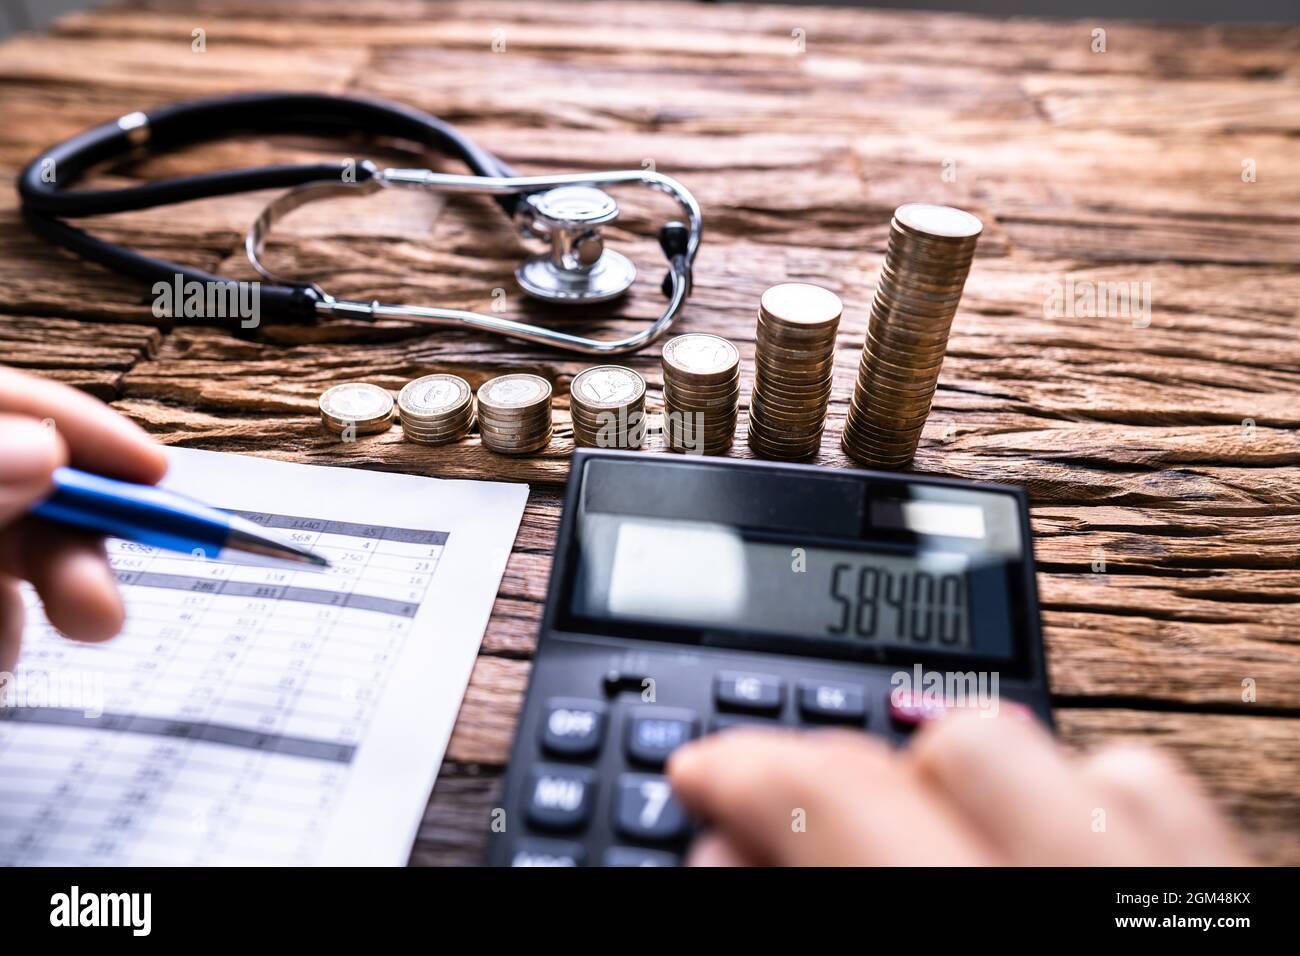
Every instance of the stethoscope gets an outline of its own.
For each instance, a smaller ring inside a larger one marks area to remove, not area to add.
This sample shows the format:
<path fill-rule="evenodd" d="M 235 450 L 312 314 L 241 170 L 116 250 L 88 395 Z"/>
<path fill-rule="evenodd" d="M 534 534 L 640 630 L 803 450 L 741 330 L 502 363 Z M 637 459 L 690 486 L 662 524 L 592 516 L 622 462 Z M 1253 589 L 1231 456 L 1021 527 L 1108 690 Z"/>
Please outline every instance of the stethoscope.
<path fill-rule="evenodd" d="M 309 93 L 257 93 L 197 100 L 126 115 L 64 141 L 33 160 L 21 173 L 18 186 L 25 220 L 42 237 L 109 268 L 153 282 L 193 281 L 233 284 L 244 294 L 246 283 L 137 253 L 66 224 L 63 219 L 142 209 L 188 200 L 289 186 L 260 213 L 245 237 L 244 249 L 255 270 L 270 284 L 257 287 L 259 306 L 269 316 L 298 322 L 324 317 L 405 320 L 428 325 L 469 328 L 585 354 L 620 354 L 638 350 L 668 331 L 691 292 L 692 266 L 702 235 L 702 213 L 696 200 L 678 181 L 650 169 L 524 177 L 450 125 L 426 113 L 400 105 L 368 99 Z M 669 221 L 660 228 L 657 240 L 670 265 L 661 288 L 669 303 L 659 317 L 639 332 L 617 340 L 594 339 L 478 312 L 337 298 L 313 283 L 295 281 L 272 272 L 263 261 L 263 247 L 274 224 L 294 209 L 323 198 L 367 195 L 390 187 L 491 195 L 526 237 L 545 240 L 550 250 L 527 260 L 516 269 L 516 280 L 527 294 L 543 301 L 577 304 L 609 301 L 625 293 L 635 280 L 636 268 L 627 258 L 606 246 L 601 229 L 618 217 L 618 205 L 604 188 L 637 184 L 668 194 L 679 203 L 685 222 Z M 461 159 L 472 175 L 444 174 L 425 169 L 382 169 L 367 161 L 281 165 L 198 174 L 116 189 L 65 191 L 94 165 L 144 147 L 156 152 L 239 132 L 281 132 L 291 130 L 365 134 L 409 141 Z"/>

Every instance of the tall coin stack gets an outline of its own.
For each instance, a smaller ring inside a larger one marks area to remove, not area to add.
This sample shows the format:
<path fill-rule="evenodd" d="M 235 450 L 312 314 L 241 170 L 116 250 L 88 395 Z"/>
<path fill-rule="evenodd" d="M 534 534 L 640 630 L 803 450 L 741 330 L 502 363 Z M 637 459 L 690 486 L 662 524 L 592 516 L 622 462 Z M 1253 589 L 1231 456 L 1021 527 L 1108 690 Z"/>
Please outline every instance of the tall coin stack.
<path fill-rule="evenodd" d="M 525 454 L 539 450 L 549 444 L 552 434 L 551 397 L 553 388 L 546 379 L 533 374 L 515 373 L 496 377 L 485 382 L 478 390 L 477 403 L 480 434 L 485 447 L 502 454 Z"/>
<path fill-rule="evenodd" d="M 570 388 L 570 405 L 575 445 L 583 447 L 634 449 L 641 447 L 645 429 L 644 418 L 645 381 L 636 371 L 622 366 L 597 366 L 583 371 L 573 378 Z"/>
<path fill-rule="evenodd" d="M 732 343 L 718 336 L 701 333 L 690 333 L 670 339 L 662 349 L 664 409 L 664 430 L 669 450 L 709 455 L 721 455 L 733 445 L 739 398 L 739 351 Z"/>
<path fill-rule="evenodd" d="M 433 374 L 416 379 L 406 384 L 400 392 L 397 401 L 404 437 L 409 441 L 430 445 L 446 444 L 463 438 L 471 429 L 474 419 L 474 404 L 472 392 L 468 382 L 459 376 L 448 374 Z"/>
<path fill-rule="evenodd" d="M 897 209 L 892 221 L 888 247 L 872 308 L 857 381 L 842 438 L 844 450 L 861 464 L 884 468 L 903 468 L 912 461 L 926 420 L 946 350 L 950 326 L 960 300 L 982 225 L 978 218 L 960 209 L 928 204 L 905 204 Z"/>
<path fill-rule="evenodd" d="M 843 308 L 837 295 L 816 285 L 788 282 L 769 288 L 760 299 L 756 336 L 755 375 L 750 408 L 748 443 L 760 457 L 790 460 L 808 458 L 819 450 L 832 383 L 836 335 Z"/>

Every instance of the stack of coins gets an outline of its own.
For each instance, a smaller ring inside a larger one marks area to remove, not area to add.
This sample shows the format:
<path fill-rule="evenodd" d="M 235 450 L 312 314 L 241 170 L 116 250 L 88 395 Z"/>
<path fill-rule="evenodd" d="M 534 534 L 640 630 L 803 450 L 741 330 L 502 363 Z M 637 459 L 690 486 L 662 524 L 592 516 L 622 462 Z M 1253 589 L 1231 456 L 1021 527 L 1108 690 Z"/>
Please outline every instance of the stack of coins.
<path fill-rule="evenodd" d="M 644 403 L 646 387 L 644 379 L 634 370 L 619 366 L 597 366 L 583 371 L 574 378 L 570 387 L 570 405 L 575 445 L 585 447 L 634 449 L 641 447 L 644 431 Z"/>
<path fill-rule="evenodd" d="M 412 442 L 431 445 L 440 445 L 461 439 L 470 431 L 474 420 L 474 405 L 472 392 L 468 382 L 459 376 L 448 374 L 433 374 L 413 380 L 402 388 L 397 400 L 404 437 Z"/>
<path fill-rule="evenodd" d="M 321 420 L 327 430 L 348 440 L 360 435 L 369 435 L 385 431 L 392 426 L 395 416 L 395 406 L 392 396 L 387 390 L 372 384 L 360 382 L 348 382 L 331 387 L 320 396 L 319 405 Z"/>
<path fill-rule="evenodd" d="M 539 450 L 549 444 L 552 434 L 551 397 L 553 388 L 546 379 L 533 374 L 517 373 L 492 378 L 479 387 L 477 398 L 479 428 L 484 446 L 500 454 L 525 454 Z"/>
<path fill-rule="evenodd" d="M 892 221 L 887 253 L 877 286 L 857 380 L 842 439 L 845 451 L 860 463 L 881 468 L 902 468 L 911 463 L 928 414 L 946 350 L 950 326 L 961 296 L 982 225 L 977 217 L 955 208 L 925 204 L 906 204 L 897 209 Z"/>
<path fill-rule="evenodd" d="M 788 283 L 770 287 L 760 299 L 756 336 L 755 375 L 750 408 L 748 443 L 757 455 L 768 458 L 791 460 L 807 458 L 819 451 L 832 383 L 836 336 L 843 307 L 837 295 L 816 285 Z"/>
<path fill-rule="evenodd" d="M 690 333 L 673 338 L 665 344 L 662 353 L 664 408 L 664 430 L 669 450 L 711 455 L 722 454 L 733 445 L 739 396 L 739 351 L 732 343 L 718 336 L 700 333 Z"/>

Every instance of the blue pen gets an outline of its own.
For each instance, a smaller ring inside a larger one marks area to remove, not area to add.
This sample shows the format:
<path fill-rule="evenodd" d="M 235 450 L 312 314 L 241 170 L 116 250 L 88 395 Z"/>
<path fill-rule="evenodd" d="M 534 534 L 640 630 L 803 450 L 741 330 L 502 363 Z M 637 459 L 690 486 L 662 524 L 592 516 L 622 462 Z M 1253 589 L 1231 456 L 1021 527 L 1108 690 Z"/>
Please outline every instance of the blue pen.
<path fill-rule="evenodd" d="M 211 559 L 220 558 L 224 552 L 243 552 L 321 567 L 330 565 L 326 559 L 272 536 L 252 522 L 178 494 L 157 487 L 120 481 L 62 466 L 54 471 L 54 492 L 32 510 L 32 514 L 59 523 L 165 549 Z"/>

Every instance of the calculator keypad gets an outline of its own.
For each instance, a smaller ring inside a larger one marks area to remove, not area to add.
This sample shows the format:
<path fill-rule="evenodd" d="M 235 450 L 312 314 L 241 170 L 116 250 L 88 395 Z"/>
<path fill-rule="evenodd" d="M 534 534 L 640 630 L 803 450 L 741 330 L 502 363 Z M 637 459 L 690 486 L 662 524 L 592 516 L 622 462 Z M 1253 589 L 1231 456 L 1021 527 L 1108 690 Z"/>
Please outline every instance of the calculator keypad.
<path fill-rule="evenodd" d="M 720 669 L 711 678 L 713 714 L 687 708 L 634 702 L 628 698 L 643 689 L 644 677 L 635 682 L 611 681 L 608 671 L 598 683 L 596 696 L 553 696 L 545 699 L 535 738 L 537 752 L 545 758 L 531 766 L 522 795 L 527 828 L 532 834 L 514 840 L 506 860 L 513 866 L 679 866 L 693 823 L 662 772 L 672 753 L 700 735 L 740 726 L 782 727 L 789 688 L 793 687 L 796 710 L 810 722 L 863 722 L 868 699 L 864 686 L 841 682 L 803 681 L 793 683 L 768 673 Z M 608 834 L 612 844 L 591 854 L 580 840 L 597 831 Z"/>
<path fill-rule="evenodd" d="M 585 649 L 552 659 L 542 679 L 553 694 L 541 696 L 527 736 L 519 740 L 521 781 L 507 804 L 523 821 L 511 816 L 498 861 L 517 866 L 673 866 L 681 863 L 696 825 L 674 794 L 664 770 L 674 752 L 701 735 L 748 726 L 772 728 L 843 726 L 872 731 L 901 744 L 916 725 L 942 712 L 921 700 L 895 699 L 887 674 L 826 666 L 805 668 L 783 662 L 731 668 L 723 655 L 660 660 L 652 656 L 593 661 Z"/>
<path fill-rule="evenodd" d="M 823 721 L 861 724 L 866 718 L 866 698 L 864 688 L 856 684 L 817 680 L 804 680 L 799 683 L 798 699 L 800 711 L 806 718 Z"/>
<path fill-rule="evenodd" d="M 628 718 L 625 744 L 627 757 L 632 762 L 654 768 L 662 768 L 673 751 L 697 736 L 698 720 L 694 712 L 688 710 L 657 707 L 647 707 L 632 712 Z"/>
<path fill-rule="evenodd" d="M 585 865 L 586 860 L 585 847 L 575 842 L 538 839 L 525 839 L 518 842 L 510 861 L 511 867 L 573 867 Z"/>
<path fill-rule="evenodd" d="M 725 709 L 761 713 L 778 713 L 784 704 L 785 685 L 779 677 L 766 674 L 736 671 L 723 671 L 715 677 L 715 696 L 718 706 Z"/>
<path fill-rule="evenodd" d="M 674 795 L 667 778 L 659 775 L 627 773 L 619 776 L 614 808 L 614 825 L 616 830 L 629 839 L 653 842 L 667 842 L 680 839 L 688 833 L 689 819 L 684 809 Z"/>
<path fill-rule="evenodd" d="M 545 830 L 577 830 L 587 823 L 591 815 L 597 783 L 595 771 L 579 767 L 539 764 L 533 768 L 529 778 L 527 816 L 530 823 Z"/>
<path fill-rule="evenodd" d="M 597 753 L 602 743 L 608 706 L 601 701 L 567 698 L 551 698 L 547 703 L 546 712 L 542 729 L 542 747 L 551 755 L 565 757 L 588 757 Z"/>

